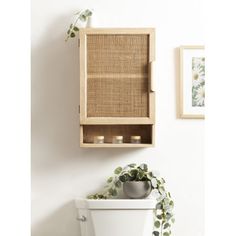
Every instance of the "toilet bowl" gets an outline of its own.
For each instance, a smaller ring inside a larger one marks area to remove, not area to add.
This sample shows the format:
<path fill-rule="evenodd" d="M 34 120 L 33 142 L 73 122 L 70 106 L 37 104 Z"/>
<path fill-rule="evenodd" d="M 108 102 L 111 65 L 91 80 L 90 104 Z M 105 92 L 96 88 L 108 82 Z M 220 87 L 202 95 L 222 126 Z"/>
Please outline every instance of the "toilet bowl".
<path fill-rule="evenodd" d="M 155 208 L 155 200 L 149 199 L 135 199 L 98 200 L 85 200 L 77 199 L 75 200 L 77 211 L 77 219 L 79 220 L 81 232 L 80 236 L 151 236 L 153 229 L 153 211 Z"/>

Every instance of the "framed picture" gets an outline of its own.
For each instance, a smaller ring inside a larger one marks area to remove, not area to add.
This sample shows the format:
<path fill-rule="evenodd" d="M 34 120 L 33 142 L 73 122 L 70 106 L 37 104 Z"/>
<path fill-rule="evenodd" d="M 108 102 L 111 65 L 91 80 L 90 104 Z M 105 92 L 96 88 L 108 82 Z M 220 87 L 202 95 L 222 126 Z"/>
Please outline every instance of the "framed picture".
<path fill-rule="evenodd" d="M 179 93 L 180 99 L 179 108 L 180 118 L 193 119 L 204 119 L 205 103 L 205 55 L 204 46 L 181 46 L 180 49 L 180 89 Z"/>

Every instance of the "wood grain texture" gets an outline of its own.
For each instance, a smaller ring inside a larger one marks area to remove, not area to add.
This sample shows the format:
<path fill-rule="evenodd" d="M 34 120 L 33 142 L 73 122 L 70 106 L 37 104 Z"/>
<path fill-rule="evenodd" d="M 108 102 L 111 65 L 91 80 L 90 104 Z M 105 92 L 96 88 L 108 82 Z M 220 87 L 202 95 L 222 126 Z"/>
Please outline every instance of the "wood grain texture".
<path fill-rule="evenodd" d="M 133 147 L 153 147 L 154 139 L 155 107 L 155 95 L 153 83 L 153 75 L 150 63 L 153 65 L 155 58 L 155 30 L 152 28 L 113 29 L 97 28 L 80 29 L 80 121 L 80 147 Z M 120 135 L 124 136 L 124 142 L 122 145 L 110 143 L 113 135 Z M 137 145 L 129 143 L 131 135 L 142 135 L 142 143 Z M 99 135 L 105 135 L 105 144 L 93 144 L 93 137 Z"/>
<path fill-rule="evenodd" d="M 84 125 L 80 127 L 82 128 L 81 133 L 81 137 L 82 143 L 79 144 L 91 144 L 91 146 L 95 145 L 96 146 L 98 144 L 94 144 L 93 141 L 94 136 L 104 136 L 105 138 L 104 142 L 105 146 L 110 145 L 108 144 L 113 145 L 112 142 L 112 137 L 115 136 L 123 136 L 123 142 L 125 143 L 121 144 L 127 146 L 132 146 L 131 140 L 131 136 L 138 135 L 136 136 L 141 136 L 141 144 L 149 145 L 153 144 L 152 140 L 153 140 L 152 134 L 153 136 L 153 125 Z"/>

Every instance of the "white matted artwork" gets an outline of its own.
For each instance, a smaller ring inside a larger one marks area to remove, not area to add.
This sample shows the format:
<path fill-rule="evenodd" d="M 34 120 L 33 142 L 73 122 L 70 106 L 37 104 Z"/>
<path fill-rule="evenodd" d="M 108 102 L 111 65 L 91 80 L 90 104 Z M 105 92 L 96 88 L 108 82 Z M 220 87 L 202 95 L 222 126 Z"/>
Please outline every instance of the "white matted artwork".
<path fill-rule="evenodd" d="M 199 119 L 204 119 L 205 107 L 205 55 L 204 46 L 181 46 L 180 49 L 180 94 L 179 92 L 180 97 L 180 101 L 179 108 L 180 118 Z"/>

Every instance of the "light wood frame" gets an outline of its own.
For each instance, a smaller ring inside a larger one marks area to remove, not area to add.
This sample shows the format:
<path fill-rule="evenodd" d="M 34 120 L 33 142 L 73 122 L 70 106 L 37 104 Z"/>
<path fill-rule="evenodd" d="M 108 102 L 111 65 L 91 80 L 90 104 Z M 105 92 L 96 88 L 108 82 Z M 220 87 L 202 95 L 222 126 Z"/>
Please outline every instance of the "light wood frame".
<path fill-rule="evenodd" d="M 83 140 L 84 139 L 83 128 L 85 126 L 81 125 L 80 126 L 80 147 L 91 148 L 111 148 L 132 148 L 130 147 L 141 148 L 154 147 L 155 145 L 155 125 L 152 125 L 151 130 L 151 137 L 152 141 L 149 145 L 149 143 L 142 143 L 138 144 L 128 143 L 117 144 L 109 143 L 98 144 L 90 143 L 84 143 Z"/>
<path fill-rule="evenodd" d="M 117 28 L 85 28 L 80 30 L 79 34 L 80 42 L 80 102 L 80 124 L 154 124 L 155 120 L 155 95 L 153 83 L 153 67 L 152 65 L 155 60 L 155 29 L 151 28 L 125 28 L 127 29 Z M 87 80 L 87 61 L 86 36 L 90 34 L 128 34 L 144 34 L 149 35 L 149 92 L 149 117 L 132 117 L 88 117 L 87 114 Z"/>
<path fill-rule="evenodd" d="M 180 62 L 179 64 L 180 68 L 179 83 L 179 93 L 177 93 L 179 96 L 179 109 L 178 107 L 179 113 L 179 118 L 186 119 L 205 119 L 205 115 L 191 114 L 185 114 L 184 112 L 183 105 L 184 101 L 183 86 L 184 81 L 183 80 L 183 64 L 184 66 L 183 57 L 183 51 L 186 49 L 204 49 L 206 48 L 202 45 L 195 45 L 189 46 L 183 45 L 185 46 L 180 46 L 179 51 L 179 56 Z"/>
<path fill-rule="evenodd" d="M 155 144 L 155 99 L 154 76 L 155 47 L 155 28 L 85 28 L 80 30 L 79 35 L 80 59 L 80 105 L 79 109 L 80 117 L 80 147 L 98 148 L 111 147 L 113 148 L 116 147 L 122 148 L 131 147 L 141 148 L 146 147 L 153 147 Z M 148 77 L 149 103 L 149 117 L 87 117 L 87 76 L 87 51 L 86 47 L 87 43 L 87 38 L 86 40 L 88 34 L 116 34 L 114 35 L 121 34 L 138 34 L 136 35 L 144 34 L 149 36 L 149 54 Z M 100 144 L 88 143 L 84 143 L 84 125 L 126 125 L 124 124 L 133 125 L 151 125 L 151 143 L 132 144 L 132 143 L 115 144 L 109 143 Z"/>

